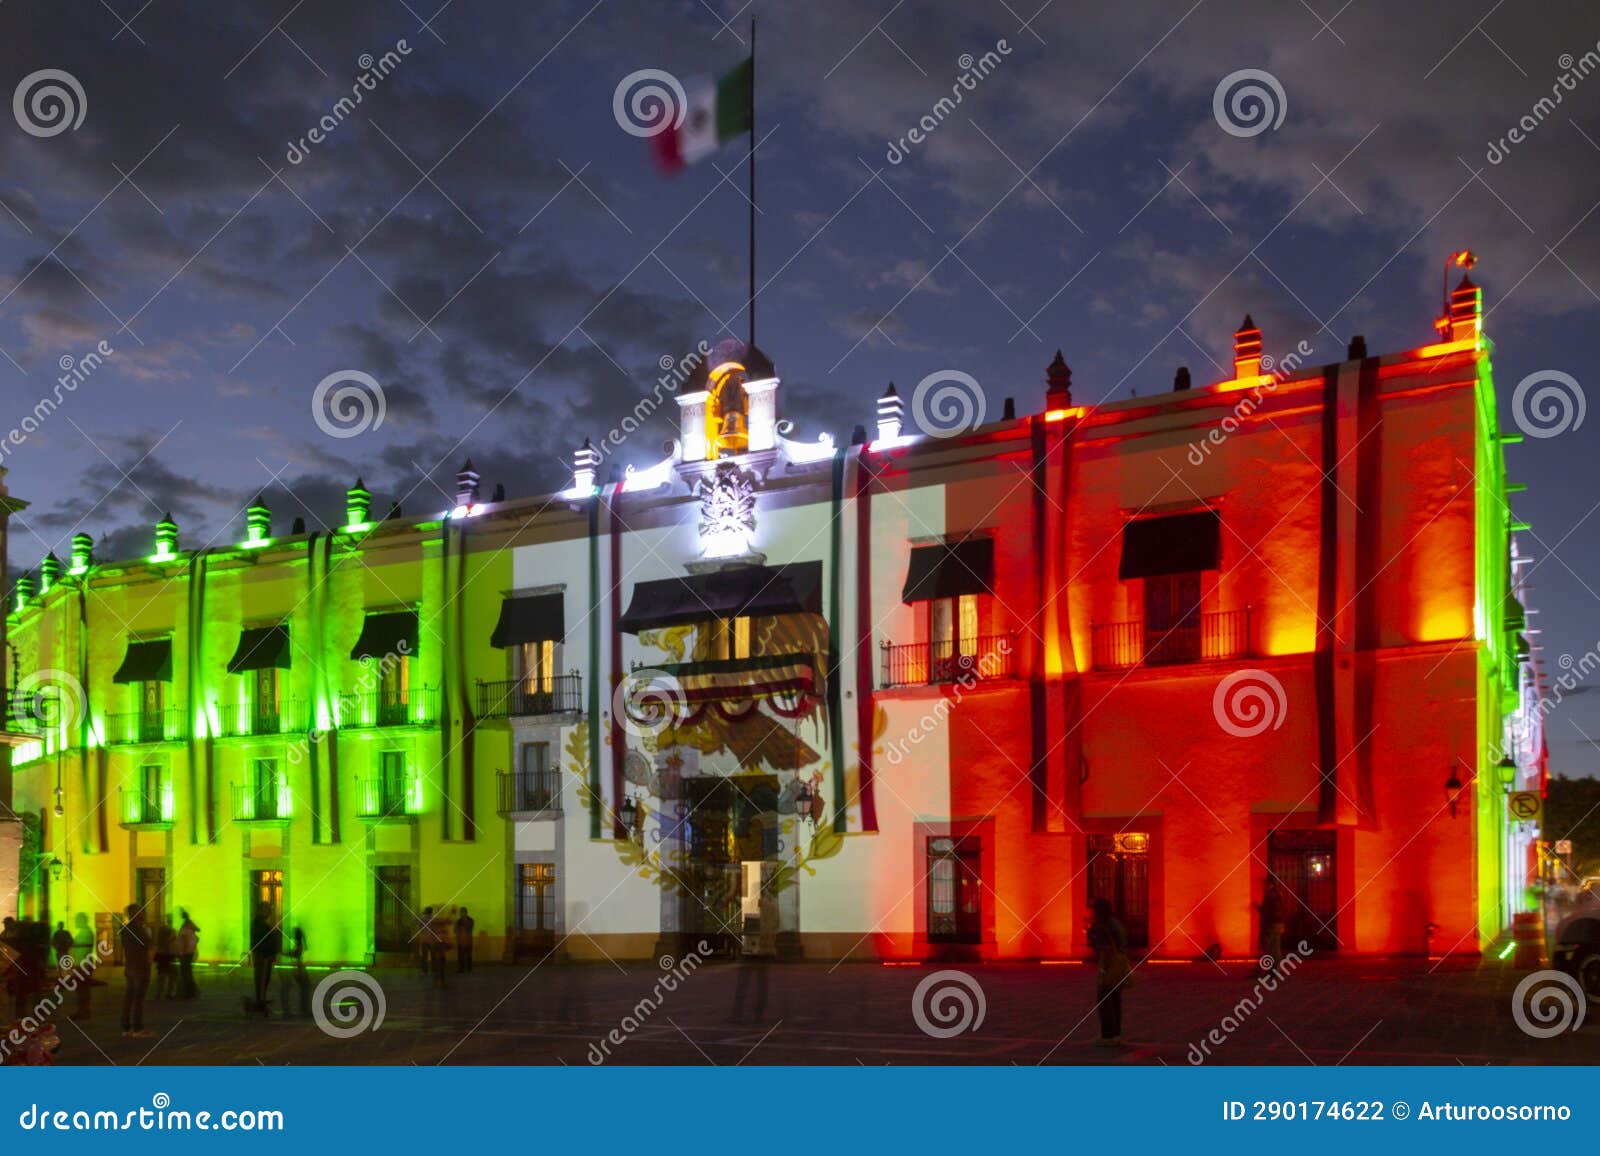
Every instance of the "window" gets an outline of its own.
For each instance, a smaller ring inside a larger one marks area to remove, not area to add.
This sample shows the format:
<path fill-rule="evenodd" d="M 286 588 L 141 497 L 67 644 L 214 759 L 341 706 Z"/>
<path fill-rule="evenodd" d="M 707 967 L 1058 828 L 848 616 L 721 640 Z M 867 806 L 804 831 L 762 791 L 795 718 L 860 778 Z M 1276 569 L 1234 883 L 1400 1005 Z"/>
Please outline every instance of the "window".
<path fill-rule="evenodd" d="M 555 891 L 556 869 L 553 863 L 524 863 L 518 865 L 518 893 L 517 914 L 519 931 L 528 932 L 552 932 L 556 929 L 555 918 Z"/>
<path fill-rule="evenodd" d="M 977 658 L 980 629 L 980 595 L 967 594 L 928 600 L 928 624 L 930 681 L 948 681 L 960 674 L 961 656 Z"/>
<path fill-rule="evenodd" d="M 405 752 L 398 750 L 380 752 L 380 772 L 378 788 L 377 813 L 387 815 L 404 814 L 408 798 L 409 779 Z"/>
<path fill-rule="evenodd" d="M 1147 577 L 1144 581 L 1144 605 L 1146 662 L 1191 662 L 1200 659 L 1202 650 L 1201 595 L 1201 575 L 1198 571 Z"/>
<path fill-rule="evenodd" d="M 273 733 L 278 730 L 279 710 L 279 670 L 275 667 L 264 667 L 249 673 L 249 702 L 252 724 L 252 734 Z"/>
<path fill-rule="evenodd" d="M 139 683 L 136 692 L 139 697 L 137 734 L 141 742 L 150 742 L 164 740 L 164 682 L 152 680 Z"/>
<path fill-rule="evenodd" d="M 714 619 L 710 626 L 710 658 L 723 660 L 744 659 L 752 656 L 751 639 L 751 618 L 747 616 Z"/>
<path fill-rule="evenodd" d="M 977 836 L 957 837 L 944 836 L 927 839 L 927 927 L 929 942 L 973 944 L 980 942 L 982 935 L 982 899 L 981 842 Z"/>
<path fill-rule="evenodd" d="M 551 766 L 551 744 L 547 742 L 530 742 L 522 744 L 520 751 L 521 760 L 516 788 L 514 809 L 522 811 L 541 811 L 559 808 L 560 794 L 558 772 Z"/>
<path fill-rule="evenodd" d="M 141 819 L 147 822 L 159 821 L 168 816 L 165 801 L 167 782 L 166 770 L 161 764 L 147 764 L 140 767 L 139 778 Z"/>
<path fill-rule="evenodd" d="M 247 816 L 257 819 L 275 819 L 288 817 L 288 807 L 276 759 L 263 758 L 253 760 L 248 788 L 248 803 L 251 809 Z"/>
<path fill-rule="evenodd" d="M 525 642 L 517 645 L 514 650 L 516 666 L 515 674 L 523 694 L 528 696 L 548 695 L 552 692 L 555 669 L 555 643 L 549 640 Z"/>
<path fill-rule="evenodd" d="M 1150 836 L 1142 832 L 1125 832 L 1113 835 L 1092 834 L 1088 837 L 1087 886 L 1087 910 L 1092 911 L 1095 898 L 1105 898 L 1111 903 L 1113 914 L 1124 927 L 1130 948 L 1148 947 L 1150 940 L 1149 915 L 1149 858 Z"/>
<path fill-rule="evenodd" d="M 409 655 L 389 655 L 380 666 L 378 725 L 403 725 L 407 720 L 407 711 L 409 699 Z"/>

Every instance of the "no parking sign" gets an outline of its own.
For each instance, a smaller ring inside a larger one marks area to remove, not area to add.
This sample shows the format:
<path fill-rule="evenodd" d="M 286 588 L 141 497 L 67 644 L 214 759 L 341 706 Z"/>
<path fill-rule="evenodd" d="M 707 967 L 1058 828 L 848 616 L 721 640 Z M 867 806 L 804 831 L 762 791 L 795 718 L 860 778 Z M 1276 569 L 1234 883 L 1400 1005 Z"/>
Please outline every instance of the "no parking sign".
<path fill-rule="evenodd" d="M 1538 821 L 1542 813 L 1542 799 L 1537 792 L 1521 791 L 1511 793 L 1508 797 L 1507 804 L 1508 814 L 1512 821 Z"/>

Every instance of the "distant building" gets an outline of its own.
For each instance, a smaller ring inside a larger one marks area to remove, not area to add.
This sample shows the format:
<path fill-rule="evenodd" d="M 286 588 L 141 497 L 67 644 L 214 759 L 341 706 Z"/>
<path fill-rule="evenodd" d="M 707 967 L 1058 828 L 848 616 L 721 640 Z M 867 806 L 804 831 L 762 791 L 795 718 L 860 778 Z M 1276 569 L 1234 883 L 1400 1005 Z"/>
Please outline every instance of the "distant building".
<path fill-rule="evenodd" d="M 485 957 L 646 957 L 760 934 L 787 956 L 1044 958 L 1082 955 L 1091 900 L 1109 898 L 1138 946 L 1165 957 L 1254 956 L 1263 879 L 1275 874 L 1288 898 L 1289 942 L 1353 952 L 1477 952 L 1524 907 L 1532 828 L 1507 816 L 1507 790 L 1542 786 L 1536 679 L 1512 576 L 1511 517 L 1479 291 L 1463 279 L 1435 345 L 1319 366 L 1270 355 L 1247 317 L 1230 379 L 1092 407 L 1074 403 L 1070 370 L 1059 356 L 1017 417 L 959 374 L 926 379 L 906 402 L 892 387 L 877 403 L 875 435 L 848 446 L 788 440 L 772 363 L 737 341 L 680 362 L 611 433 L 577 451 L 572 487 L 541 498 L 483 502 L 469 462 L 449 511 L 376 521 L 359 480 L 343 528 L 279 538 L 259 500 L 242 544 L 185 551 L 165 518 L 150 556 L 122 563 L 93 559 L 87 542 L 18 586 L 9 626 L 23 695 L 12 714 L 39 737 L 17 752 L 16 807 L 38 816 L 58 877 L 35 871 L 19 897 L 23 912 L 111 913 L 130 900 L 196 914 L 208 958 L 242 954 L 250 906 L 264 900 L 307 929 L 313 957 L 358 962 L 407 953 L 423 906 L 472 909 Z M 656 406 L 677 407 L 680 437 L 660 464 L 597 486 L 602 459 Z"/>

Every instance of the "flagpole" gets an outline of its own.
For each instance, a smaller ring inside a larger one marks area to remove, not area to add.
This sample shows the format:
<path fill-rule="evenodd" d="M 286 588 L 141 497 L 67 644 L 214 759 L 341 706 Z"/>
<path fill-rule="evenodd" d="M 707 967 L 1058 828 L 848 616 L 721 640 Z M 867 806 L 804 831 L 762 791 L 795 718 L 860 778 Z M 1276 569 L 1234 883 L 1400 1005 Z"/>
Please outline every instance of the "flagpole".
<path fill-rule="evenodd" d="M 748 303 L 748 346 L 755 347 L 756 251 L 756 136 L 755 103 L 756 70 L 755 59 L 756 21 L 752 14 L 750 28 L 751 50 L 750 137 L 748 164 L 749 204 Z"/>

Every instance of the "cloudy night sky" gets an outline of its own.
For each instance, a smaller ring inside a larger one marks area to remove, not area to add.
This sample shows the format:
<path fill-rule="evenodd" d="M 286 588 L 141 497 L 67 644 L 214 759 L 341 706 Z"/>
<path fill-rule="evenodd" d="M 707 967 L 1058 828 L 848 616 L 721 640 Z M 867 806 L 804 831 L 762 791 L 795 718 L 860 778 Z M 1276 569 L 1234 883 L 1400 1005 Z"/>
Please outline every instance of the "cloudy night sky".
<path fill-rule="evenodd" d="M 463 458 L 514 497 L 564 487 L 577 443 L 602 436 L 652 387 L 662 359 L 746 329 L 745 145 L 736 141 L 676 178 L 662 176 L 613 112 L 619 83 L 641 69 L 715 78 L 743 60 L 757 16 L 758 338 L 784 379 L 780 406 L 803 439 L 869 422 L 883 386 L 955 368 L 980 380 L 992 418 L 1010 395 L 1026 413 L 1042 404 L 1044 366 L 1061 347 L 1080 403 L 1164 392 L 1181 363 L 1202 383 L 1228 376 L 1232 330 L 1249 310 L 1276 358 L 1306 342 L 1312 365 L 1341 360 L 1352 334 L 1381 354 L 1431 342 L 1445 254 L 1468 245 L 1477 252 L 1505 428 L 1515 385 L 1532 372 L 1561 371 L 1594 390 L 1586 343 L 1600 319 L 1600 75 L 1577 76 L 1600 36 L 1593 2 L 1174 2 L 641 0 L 238 2 L 12 0 L 0 8 L 0 77 L 10 91 L 41 69 L 69 72 L 83 90 L 82 124 L 46 136 L 24 131 L 16 108 L 0 129 L 0 364 L 14 426 L 54 389 L 60 365 L 106 344 L 114 351 L 22 444 L 5 446 L 11 492 L 33 504 L 14 524 L 10 565 L 24 570 L 86 529 L 116 558 L 148 553 L 152 524 L 170 508 L 190 547 L 242 538 L 243 505 L 263 491 L 280 522 L 334 523 L 354 476 L 410 515 L 443 509 Z M 1508 448 L 1517 516 L 1528 521 L 1546 666 L 1591 651 L 1600 635 L 1595 415 L 1584 425 Z M 384 392 L 383 425 L 346 439 L 319 430 L 311 400 L 319 380 L 345 369 L 371 374 Z M 1213 107 L 1220 80 L 1246 68 L 1269 72 L 1282 88 L 1281 123 L 1248 135 L 1225 131 Z M 1550 728 L 1553 771 L 1595 773 L 1600 717 L 1590 694 L 1560 708 Z M 999 62 L 921 142 L 890 150 L 957 85 L 966 60 L 994 51 Z M 387 51 L 400 61 L 319 144 L 304 139 Z M 616 453 L 617 464 L 649 464 L 673 432 L 671 405 Z M 1563 98 L 1520 142 L 1490 149 L 1555 89 Z"/>

